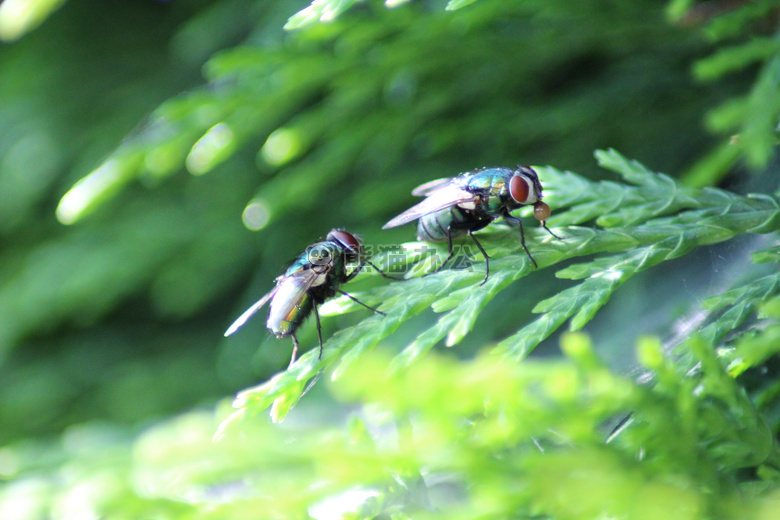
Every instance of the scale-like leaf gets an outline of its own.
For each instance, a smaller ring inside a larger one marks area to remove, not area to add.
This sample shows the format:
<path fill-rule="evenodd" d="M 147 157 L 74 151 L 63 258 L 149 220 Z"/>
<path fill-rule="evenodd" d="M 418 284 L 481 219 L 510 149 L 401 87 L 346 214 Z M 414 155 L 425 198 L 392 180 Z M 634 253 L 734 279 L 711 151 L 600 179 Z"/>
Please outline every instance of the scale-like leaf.
<path fill-rule="evenodd" d="M 300 29 L 311 25 L 318 22 L 331 22 L 343 12 L 360 0 L 313 0 L 310 5 L 289 18 L 284 28 L 288 30 Z"/>
<path fill-rule="evenodd" d="M 448 10 L 456 10 L 471 4 L 478 0 L 449 0 L 445 9 Z"/>
<path fill-rule="evenodd" d="M 614 183 L 592 183 L 569 172 L 561 173 L 548 168 L 539 170 L 551 174 L 542 181 L 559 200 L 571 200 L 571 206 L 556 215 L 563 222 L 572 213 L 577 221 L 594 210 L 582 211 L 569 191 L 588 187 L 589 193 L 582 205 L 598 203 L 594 197 L 606 193 L 621 193 L 621 200 L 634 211 L 631 215 L 615 213 L 614 222 L 639 222 L 607 229 L 570 227 L 558 230 L 563 239 L 557 240 L 538 229 L 526 231 L 528 244 L 541 269 L 567 259 L 597 256 L 588 262 L 574 264 L 556 273 L 559 278 L 584 281 L 536 304 L 534 312 L 542 315 L 499 343 L 497 350 L 508 358 L 519 360 L 569 320 L 572 331 L 584 327 L 620 286 L 637 273 L 687 253 L 697 246 L 721 242 L 741 233 L 767 233 L 780 229 L 780 207 L 772 197 L 743 197 L 720 190 L 683 188 L 667 177 L 654 174 L 640 164 L 626 159 L 614 151 L 597 153 L 602 163 L 619 172 L 639 187 Z M 491 258 L 491 274 L 486 284 L 479 286 L 482 275 L 475 260 L 468 271 L 452 269 L 401 282 L 396 282 L 361 293 L 361 298 L 371 305 L 379 303 L 387 316 L 369 316 L 357 325 L 338 332 L 326 342 L 322 362 L 316 363 L 316 351 L 308 352 L 288 371 L 275 377 L 273 382 L 243 393 L 237 404 L 256 412 L 275 401 L 274 416 L 278 421 L 300 397 L 309 381 L 321 370 L 333 369 L 332 378 L 339 378 L 345 370 L 400 327 L 402 323 L 430 308 L 440 314 L 439 318 L 396 356 L 390 365 L 391 371 L 402 370 L 446 337 L 446 346 L 456 346 L 476 324 L 483 309 L 497 295 L 530 272 L 530 266 L 520 245 L 515 230 L 492 226 L 482 240 Z M 766 279 L 733 295 L 729 293 L 710 303 L 712 309 L 731 306 L 704 334 L 710 341 L 722 337 L 724 326 L 737 326 L 754 308 L 756 299 L 773 294 L 776 281 Z M 430 255 L 416 255 L 416 262 L 429 272 L 441 261 Z M 329 306 L 331 313 L 341 305 L 340 301 Z M 384 265 L 384 254 L 374 259 Z M 408 261 L 406 267 L 415 268 L 415 261 Z M 356 308 L 353 304 L 347 306 L 348 312 Z M 414 250 L 408 243 L 403 249 Z"/>

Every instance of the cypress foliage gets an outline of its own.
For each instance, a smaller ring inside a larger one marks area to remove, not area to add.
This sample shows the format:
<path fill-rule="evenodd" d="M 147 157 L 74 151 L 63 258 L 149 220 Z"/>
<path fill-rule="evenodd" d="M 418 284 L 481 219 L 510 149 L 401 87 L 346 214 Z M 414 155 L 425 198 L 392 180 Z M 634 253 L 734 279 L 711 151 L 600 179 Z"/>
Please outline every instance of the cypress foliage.
<path fill-rule="evenodd" d="M 0 288 L 0 518 L 500 518 L 775 518 L 780 498 L 777 448 L 780 330 L 780 208 L 774 148 L 779 114 L 777 0 L 739 3 L 462 0 L 414 2 L 315 0 L 309 6 L 244 0 L 120 3 L 4 0 L 0 13 Z M 413 225 L 382 231 L 381 224 L 416 202 L 409 192 L 419 184 L 484 166 L 512 166 L 533 164 L 541 180 L 557 241 L 520 210 L 536 270 L 520 245 L 518 231 L 498 221 L 477 233 L 491 260 L 490 278 L 482 287 L 484 260 L 462 240 L 452 267 L 427 276 L 446 254 L 446 244 L 415 243 Z M 228 340 L 221 335 L 234 317 L 268 291 L 294 255 L 338 226 L 362 236 L 375 263 L 408 280 L 390 282 L 367 270 L 342 288 L 388 315 L 373 314 L 344 296 L 321 306 L 325 353 L 320 361 L 313 318 L 300 328 L 301 359 L 285 371 L 291 345 L 268 334 L 262 312 Z"/>

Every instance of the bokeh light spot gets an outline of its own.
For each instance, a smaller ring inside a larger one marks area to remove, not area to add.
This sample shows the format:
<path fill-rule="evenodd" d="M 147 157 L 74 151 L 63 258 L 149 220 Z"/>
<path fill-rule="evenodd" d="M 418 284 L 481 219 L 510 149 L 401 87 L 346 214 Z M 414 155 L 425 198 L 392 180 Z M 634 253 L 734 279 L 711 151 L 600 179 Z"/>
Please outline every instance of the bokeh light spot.
<path fill-rule="evenodd" d="M 87 208 L 95 201 L 115 187 L 122 179 L 122 168 L 117 160 L 109 160 L 88 175 L 77 182 L 61 199 L 56 211 L 56 216 L 61 223 L 68 225 L 73 223 L 80 218 Z"/>
<path fill-rule="evenodd" d="M 270 218 L 270 212 L 267 205 L 262 200 L 254 200 L 249 204 L 247 205 L 243 212 L 242 217 L 245 226 L 249 229 L 255 231 L 264 228 L 267 224 Z"/>
<path fill-rule="evenodd" d="M 224 123 L 218 123 L 208 130 L 193 146 L 186 160 L 186 164 L 188 171 L 194 175 L 201 175 L 206 173 L 232 153 L 234 149 L 235 145 L 234 133 L 228 125 Z"/>
<path fill-rule="evenodd" d="M 0 479 L 9 479 L 15 476 L 19 472 L 20 462 L 18 456 L 9 448 L 2 448 L 0 451 Z"/>
<path fill-rule="evenodd" d="M 64 0 L 4 0 L 0 5 L 0 40 L 7 41 L 12 41 L 19 38 L 39 25 L 51 12 L 60 7 Z"/>
<path fill-rule="evenodd" d="M 261 155 L 266 162 L 272 165 L 280 165 L 290 161 L 299 155 L 303 147 L 303 142 L 299 131 L 294 129 L 285 128 L 281 128 L 274 131 L 268 138 L 261 150 Z"/>

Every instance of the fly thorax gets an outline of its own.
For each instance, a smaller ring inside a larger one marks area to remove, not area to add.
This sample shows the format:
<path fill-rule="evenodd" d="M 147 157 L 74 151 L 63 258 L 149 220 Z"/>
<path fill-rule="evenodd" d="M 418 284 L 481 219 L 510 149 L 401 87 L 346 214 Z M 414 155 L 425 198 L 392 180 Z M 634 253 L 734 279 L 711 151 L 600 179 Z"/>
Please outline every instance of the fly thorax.
<path fill-rule="evenodd" d="M 316 244 L 307 251 L 307 268 L 317 274 L 311 285 L 318 286 L 326 283 L 327 277 L 333 266 L 335 258 L 333 249 L 321 244 Z"/>
<path fill-rule="evenodd" d="M 321 265 L 311 264 L 310 269 L 317 275 L 311 285 L 312 287 L 319 286 L 326 283 L 329 274 L 332 269 L 332 263 Z"/>

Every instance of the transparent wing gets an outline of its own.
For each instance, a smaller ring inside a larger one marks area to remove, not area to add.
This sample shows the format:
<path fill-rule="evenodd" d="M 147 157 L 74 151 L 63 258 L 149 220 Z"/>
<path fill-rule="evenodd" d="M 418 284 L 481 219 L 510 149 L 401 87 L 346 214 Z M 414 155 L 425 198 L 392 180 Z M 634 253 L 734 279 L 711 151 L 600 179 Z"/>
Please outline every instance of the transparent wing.
<path fill-rule="evenodd" d="M 225 337 L 229 336 L 232 334 L 242 326 L 261 308 L 276 294 L 280 286 L 278 285 L 244 312 L 239 318 L 234 321 L 224 334 Z"/>
<path fill-rule="evenodd" d="M 297 304 L 302 294 L 306 292 L 324 273 L 318 273 L 312 269 L 305 269 L 277 279 L 277 285 L 269 292 L 244 312 L 239 318 L 234 321 L 224 334 L 225 337 L 229 336 L 238 330 L 242 326 L 259 310 L 270 300 L 277 296 L 281 304 L 277 306 L 272 306 L 272 311 L 283 312 L 287 309 Z"/>
<path fill-rule="evenodd" d="M 427 190 L 429 194 L 424 200 L 401 214 L 397 216 L 383 226 L 383 229 L 386 229 L 399 226 L 418 219 L 423 216 L 440 210 L 460 204 L 474 201 L 478 197 L 470 192 L 459 188 L 451 184 L 448 184 L 437 189 L 431 187 Z M 423 185 L 417 190 L 427 186 Z"/>
<path fill-rule="evenodd" d="M 271 304 L 268 320 L 268 324 L 276 324 L 288 320 L 295 307 L 300 305 L 306 292 L 314 285 L 321 285 L 324 281 L 329 269 L 321 269 L 317 271 L 313 269 L 304 269 L 296 272 L 288 276 L 284 277 L 277 287 L 276 295 Z"/>
<path fill-rule="evenodd" d="M 417 196 L 425 196 L 429 194 L 438 188 L 449 183 L 453 178 L 443 178 L 428 182 L 419 186 L 412 191 L 412 195 Z"/>

